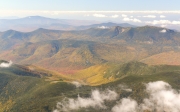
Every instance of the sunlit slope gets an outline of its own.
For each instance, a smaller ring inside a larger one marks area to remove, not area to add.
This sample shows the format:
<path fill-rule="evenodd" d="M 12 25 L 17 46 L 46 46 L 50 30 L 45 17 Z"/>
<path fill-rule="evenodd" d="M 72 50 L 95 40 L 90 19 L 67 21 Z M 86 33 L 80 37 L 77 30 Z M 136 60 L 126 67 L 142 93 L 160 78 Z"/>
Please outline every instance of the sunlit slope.
<path fill-rule="evenodd" d="M 178 51 L 168 51 L 170 52 L 165 52 L 151 56 L 142 60 L 141 61 L 148 64 L 153 65 L 167 64 L 168 65 L 180 65 L 180 52 Z"/>
<path fill-rule="evenodd" d="M 72 75 L 73 78 L 78 79 L 79 79 L 83 82 L 88 85 L 99 85 L 101 84 L 110 82 L 115 80 L 115 78 L 111 77 L 113 78 L 108 78 L 104 77 L 104 75 L 106 72 L 110 67 L 110 65 L 106 64 L 100 64 L 102 65 L 98 65 L 92 66 L 86 69 L 81 70 Z"/>
<path fill-rule="evenodd" d="M 180 73 L 180 66 L 161 65 L 156 65 L 156 66 L 144 64 L 144 63 L 133 61 L 134 62 L 130 62 L 122 64 L 109 63 L 98 65 L 93 66 L 75 73 L 75 74 L 71 76 L 74 78 L 79 79 L 85 83 L 91 85 L 99 85 L 104 84 L 106 83 L 115 81 L 119 79 L 122 79 L 129 76 L 129 75 L 134 76 L 132 75 L 139 76 L 143 76 L 152 75 L 171 72 Z"/>
<path fill-rule="evenodd" d="M 27 64 L 36 64 L 36 65 L 44 67 L 48 69 L 54 70 L 65 73 L 72 73 L 76 71 L 77 70 L 87 68 L 94 65 L 99 64 L 101 64 L 107 62 L 128 62 L 134 60 L 139 60 L 149 56 L 151 54 L 145 50 L 147 49 L 129 45 L 108 44 L 90 41 L 80 41 L 74 40 L 60 39 L 62 40 L 57 40 L 45 41 L 34 43 L 26 43 L 20 46 L 18 46 L 12 50 L 6 51 L 1 54 L 0 55 L 1 58 L 8 60 L 12 60 L 16 62 L 16 63 Z"/>

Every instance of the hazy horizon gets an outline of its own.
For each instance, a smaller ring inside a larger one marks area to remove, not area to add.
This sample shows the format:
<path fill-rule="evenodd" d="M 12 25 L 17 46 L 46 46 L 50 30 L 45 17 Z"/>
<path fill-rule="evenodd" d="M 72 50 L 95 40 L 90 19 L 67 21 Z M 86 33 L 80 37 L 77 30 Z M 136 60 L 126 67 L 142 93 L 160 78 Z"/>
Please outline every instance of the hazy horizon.
<path fill-rule="evenodd" d="M 21 0 L 9 0 L 7 1 L 0 1 L 0 19 L 12 19 L 21 18 L 29 16 L 41 16 L 50 18 L 63 19 L 87 20 L 92 20 L 104 22 L 108 21 L 120 23 L 128 23 L 136 25 L 156 25 L 165 27 L 168 26 L 180 25 L 180 9 L 178 5 L 179 1 L 177 0 L 168 1 L 161 0 L 155 1 L 157 2 L 152 1 L 148 1 L 138 0 L 134 1 L 116 0 L 113 1 L 109 0 L 101 1 L 97 1 L 93 0 L 89 1 L 78 0 L 74 1 L 66 1 L 56 0 L 50 1 L 46 0 L 42 0 L 34 1 L 36 0 L 26 1 L 22 2 Z"/>

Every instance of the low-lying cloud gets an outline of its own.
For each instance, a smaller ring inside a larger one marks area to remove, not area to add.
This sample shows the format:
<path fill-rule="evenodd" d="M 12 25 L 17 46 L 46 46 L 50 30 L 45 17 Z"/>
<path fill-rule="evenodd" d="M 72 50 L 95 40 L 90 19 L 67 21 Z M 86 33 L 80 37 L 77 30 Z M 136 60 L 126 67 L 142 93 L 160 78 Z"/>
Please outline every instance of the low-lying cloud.
<path fill-rule="evenodd" d="M 126 17 L 128 16 L 124 14 L 120 15 L 125 18 Z"/>
<path fill-rule="evenodd" d="M 158 32 L 162 33 L 166 33 L 167 32 L 166 29 L 164 29 Z"/>
<path fill-rule="evenodd" d="M 118 18 L 120 16 L 116 14 L 111 16 L 113 18 Z"/>
<path fill-rule="evenodd" d="M 161 15 L 160 14 L 160 18 L 165 18 L 167 16 Z"/>
<path fill-rule="evenodd" d="M 132 92 L 132 89 L 128 88 L 128 86 L 123 84 L 121 84 L 117 86 L 122 90 L 129 92 Z"/>
<path fill-rule="evenodd" d="M 96 28 L 103 29 L 109 29 L 109 27 L 105 26 L 99 26 Z"/>
<path fill-rule="evenodd" d="M 0 65 L 1 68 L 6 68 L 10 67 L 13 63 L 12 61 L 7 62 L 9 63 L 5 62 L 2 62 Z"/>
<path fill-rule="evenodd" d="M 149 18 L 156 18 L 156 16 L 154 15 L 146 15 L 148 16 L 144 16 L 142 17 Z"/>
<path fill-rule="evenodd" d="M 154 20 L 152 21 L 146 21 L 147 24 L 151 24 L 156 25 L 161 24 L 170 25 L 168 24 L 173 25 L 180 25 L 180 21 L 176 21 L 164 20 Z"/>
<path fill-rule="evenodd" d="M 102 14 L 93 14 L 94 17 L 99 17 L 103 18 L 104 17 L 108 17 L 106 15 Z"/>
<path fill-rule="evenodd" d="M 172 89 L 172 87 L 167 83 L 162 81 L 158 81 L 156 82 L 152 82 L 147 84 L 146 86 L 146 90 L 149 94 L 149 98 L 145 99 L 144 98 L 144 103 L 142 105 L 142 109 L 145 110 L 153 111 L 156 110 L 158 112 L 162 111 L 163 112 L 180 112 L 180 95 L 177 90 Z"/>
<path fill-rule="evenodd" d="M 137 110 L 138 105 L 136 101 L 130 98 L 123 98 L 119 103 L 112 108 L 112 112 L 135 112 L 135 110 Z"/>
<path fill-rule="evenodd" d="M 82 84 L 76 81 L 73 81 L 72 84 L 76 86 L 78 88 L 82 86 Z"/>
<path fill-rule="evenodd" d="M 112 108 L 112 112 L 142 112 L 146 111 L 151 112 L 180 112 L 180 95 L 178 91 L 173 89 L 172 88 L 168 83 L 162 81 L 159 81 L 155 82 L 151 82 L 147 84 L 146 85 L 146 91 L 149 95 L 149 97 L 144 99 L 142 104 L 140 104 L 138 105 L 137 101 L 134 100 L 130 98 L 125 98 L 121 99 L 119 103 L 118 103 Z"/>
<path fill-rule="evenodd" d="M 96 90 L 92 91 L 91 96 L 88 98 L 83 98 L 79 96 L 78 97 L 77 99 L 72 99 L 70 98 L 58 103 L 57 105 L 57 109 L 53 112 L 69 111 L 77 110 L 81 108 L 89 108 L 89 107 L 98 109 L 107 109 L 107 106 L 105 105 L 105 101 L 116 101 L 116 104 L 110 108 L 112 112 L 159 112 L 180 112 L 180 95 L 179 91 L 176 90 L 171 87 L 168 83 L 161 81 L 157 81 L 155 82 L 151 82 L 146 84 L 146 89 L 145 91 L 147 92 L 148 96 L 147 98 L 143 99 L 142 103 L 138 104 L 139 103 L 135 100 L 129 97 L 127 98 L 122 98 L 121 100 L 117 101 L 118 97 L 118 94 L 114 91 L 109 90 L 103 91 Z M 125 87 L 121 85 L 119 85 L 119 86 L 121 90 L 125 88 L 127 88 L 127 86 Z"/>
<path fill-rule="evenodd" d="M 118 98 L 118 94 L 114 91 L 108 90 L 102 92 L 98 90 L 94 90 L 93 92 L 92 90 L 91 97 L 89 98 L 83 98 L 79 96 L 78 97 L 77 99 L 71 99 L 71 98 L 66 100 L 62 102 L 57 103 L 57 109 L 53 111 L 56 112 L 67 111 L 76 110 L 82 108 L 89 108 L 87 107 L 98 108 L 104 109 L 106 108 L 105 101 L 109 101 L 116 100 Z"/>
<path fill-rule="evenodd" d="M 134 22 L 142 23 L 141 22 L 141 20 L 134 18 L 127 18 L 127 17 L 123 19 L 123 21 Z"/>

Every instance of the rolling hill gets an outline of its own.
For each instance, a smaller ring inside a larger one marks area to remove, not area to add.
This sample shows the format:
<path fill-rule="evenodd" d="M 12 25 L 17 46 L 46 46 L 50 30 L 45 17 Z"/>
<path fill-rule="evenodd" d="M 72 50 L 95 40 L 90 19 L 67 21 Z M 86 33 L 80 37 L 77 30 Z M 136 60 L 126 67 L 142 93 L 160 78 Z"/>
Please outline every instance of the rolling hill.
<path fill-rule="evenodd" d="M 117 94 L 118 96 L 113 100 L 109 100 L 103 101 L 107 107 L 105 110 L 97 105 L 97 108 L 89 107 L 85 107 L 74 109 L 69 106 L 70 111 L 93 111 L 97 112 L 101 111 L 110 112 L 114 105 L 116 105 L 116 102 L 124 98 L 131 98 L 135 100 L 139 103 L 142 103 L 144 98 L 148 98 L 148 94 L 146 92 L 144 83 L 148 83 L 154 81 L 159 81 L 159 80 L 167 82 L 172 85 L 172 87 L 176 89 L 180 89 L 179 83 L 180 75 L 179 70 L 180 66 L 151 66 L 138 62 L 129 62 L 131 63 L 119 64 L 113 64 L 97 65 L 93 67 L 81 71 L 73 76 L 75 81 L 79 80 L 81 86 L 77 87 L 77 82 L 75 83 L 71 80 L 67 81 L 59 79 L 55 81 L 53 80 L 45 80 L 49 77 L 54 77 L 53 75 L 41 74 L 41 72 L 37 73 L 37 70 L 41 70 L 36 68 L 36 72 L 33 72 L 32 68 L 27 70 L 26 66 L 18 65 L 14 64 L 8 68 L 0 68 L 0 80 L 1 78 L 0 87 L 0 107 L 1 107 L 0 111 L 14 112 L 23 111 L 30 111 L 35 112 L 39 111 L 44 112 L 49 112 L 57 109 L 61 112 L 63 108 L 57 107 L 56 104 L 57 102 L 68 103 L 63 101 L 70 100 L 67 98 L 75 99 L 79 96 L 82 98 L 86 98 L 90 100 L 91 96 L 91 92 L 101 92 L 98 94 L 102 95 L 106 94 L 107 95 L 111 93 L 111 97 Z M 96 81 L 101 79 L 102 76 L 104 83 Z M 83 85 L 88 83 L 95 86 Z M 9 63 L 6 61 L 1 61 L 1 63 Z M 40 73 L 42 77 L 36 77 L 39 76 Z M 82 75 L 86 73 L 88 75 Z M 94 100 L 92 100 L 95 104 Z"/>
<path fill-rule="evenodd" d="M 115 26 L 113 27 L 104 29 L 98 28 L 92 28 L 85 30 L 72 31 L 52 30 L 43 29 L 41 28 L 32 32 L 25 33 L 12 30 L 5 31 L 0 34 L 0 41 L 2 44 L 0 47 L 0 58 L 7 60 L 12 60 L 16 63 L 27 64 L 32 64 L 60 72 L 61 73 L 70 74 L 82 69 L 99 64 L 102 64 L 107 62 L 124 63 L 135 60 L 135 61 L 148 60 L 148 62 L 153 62 L 153 58 L 149 58 L 151 57 L 165 53 L 171 51 L 179 52 L 179 46 L 180 42 L 179 37 L 180 37 L 180 33 L 173 30 L 151 26 L 135 27 L 136 28 L 129 27 L 125 27 Z M 154 63 L 163 64 L 155 60 Z M 161 58 L 163 63 L 166 58 Z M 166 60 L 164 64 L 170 64 Z M 175 64 L 178 65 L 178 63 Z"/>
<path fill-rule="evenodd" d="M 26 64 L 33 64 L 44 67 L 49 69 L 54 70 L 65 73 L 70 73 L 74 71 L 92 66 L 98 64 L 100 64 L 108 62 L 112 62 L 121 63 L 128 62 L 134 60 L 139 60 L 148 56 L 149 56 L 149 53 L 144 49 L 142 47 L 140 52 L 138 47 L 114 44 L 108 44 L 90 41 L 70 40 L 65 39 L 62 39 L 58 40 L 53 40 L 45 41 L 34 43 L 25 43 L 21 46 L 17 46 L 11 50 L 5 51 L 0 54 L 0 57 L 5 59 L 8 60 L 12 60 L 17 63 Z M 113 54 L 115 55 L 110 55 Z"/>

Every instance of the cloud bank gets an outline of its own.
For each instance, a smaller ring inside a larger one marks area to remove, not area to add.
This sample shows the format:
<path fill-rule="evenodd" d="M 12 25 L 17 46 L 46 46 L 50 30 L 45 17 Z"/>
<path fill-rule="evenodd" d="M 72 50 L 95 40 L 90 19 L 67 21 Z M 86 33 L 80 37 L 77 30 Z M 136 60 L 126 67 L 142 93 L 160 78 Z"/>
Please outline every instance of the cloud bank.
<path fill-rule="evenodd" d="M 153 111 L 156 110 L 158 112 L 162 111 L 163 112 L 180 112 L 180 96 L 179 92 L 173 89 L 172 88 L 168 83 L 162 81 L 158 81 L 156 82 L 152 82 L 147 84 L 146 87 L 146 91 L 149 93 L 150 97 L 146 99 L 144 99 L 144 104 L 142 104 L 142 109 L 145 110 Z"/>
<path fill-rule="evenodd" d="M 149 18 L 156 18 L 156 16 L 154 15 L 146 15 L 148 16 L 144 16 L 142 17 Z"/>
<path fill-rule="evenodd" d="M 94 17 L 99 17 L 103 18 L 104 17 L 108 17 L 106 15 L 102 14 L 93 14 Z"/>
<path fill-rule="evenodd" d="M 141 23 L 141 20 L 134 18 L 127 18 L 127 17 L 123 19 L 123 21 L 132 22 L 136 22 Z"/>
<path fill-rule="evenodd" d="M 118 18 L 120 16 L 116 14 L 111 16 L 113 18 Z"/>
<path fill-rule="evenodd" d="M 57 109 L 53 111 L 56 112 L 67 111 L 76 110 L 82 108 L 86 108 L 90 107 L 95 108 L 100 108 L 105 109 L 106 107 L 104 103 L 106 102 L 104 101 L 109 101 L 116 100 L 118 96 L 119 95 L 115 92 L 110 90 L 103 91 L 105 92 L 101 92 L 98 90 L 94 90 L 93 92 L 92 90 L 91 97 L 89 98 L 83 98 L 79 96 L 78 97 L 77 99 L 68 99 L 65 101 L 57 103 Z"/>
<path fill-rule="evenodd" d="M 151 112 L 180 112 L 180 95 L 178 91 L 173 89 L 172 88 L 168 83 L 162 81 L 159 81 L 155 82 L 151 82 L 147 84 L 146 85 L 146 91 L 149 95 L 149 98 L 145 98 L 143 101 L 143 103 L 138 105 L 138 103 L 134 100 L 130 98 L 125 98 L 121 99 L 119 103 L 118 103 L 112 108 L 112 112 L 142 112 L 146 111 Z"/>
<path fill-rule="evenodd" d="M 176 90 L 171 87 L 168 83 L 161 81 L 157 81 L 155 82 L 151 82 L 145 85 L 146 87 L 145 91 L 147 92 L 149 96 L 146 98 L 142 100 L 144 101 L 140 104 L 139 104 L 133 99 L 129 97 L 127 98 L 123 98 L 117 102 L 115 104 L 111 109 L 111 112 L 180 112 L 180 95 L 179 91 Z M 116 101 L 118 98 L 118 94 L 114 91 L 109 90 L 103 91 L 95 90 L 91 92 L 91 97 L 87 98 L 83 98 L 79 96 L 78 97 L 77 99 L 67 99 L 57 104 L 57 109 L 53 112 L 69 111 L 77 110 L 81 108 L 89 108 L 89 107 L 97 109 L 105 109 L 108 107 L 105 105 L 105 101 Z M 128 88 L 126 86 L 119 85 L 120 89 Z"/>
<path fill-rule="evenodd" d="M 180 25 L 180 21 L 176 21 L 164 20 L 155 20 L 153 21 L 146 21 L 146 23 L 156 25 L 161 24 L 165 24 L 165 25 L 169 24 L 176 25 Z"/>
<path fill-rule="evenodd" d="M 122 13 L 122 17 L 127 17 L 127 15 L 123 14 Z"/>
<path fill-rule="evenodd" d="M 0 65 L 1 68 L 6 68 L 10 67 L 13 63 L 12 61 L 7 62 L 9 63 L 4 62 L 3 61 Z"/>
<path fill-rule="evenodd" d="M 138 105 L 136 101 L 130 98 L 123 98 L 119 103 L 112 108 L 112 112 L 135 112 L 135 110 L 137 110 Z"/>
<path fill-rule="evenodd" d="M 160 18 L 165 18 L 167 16 L 161 15 L 160 14 Z"/>

